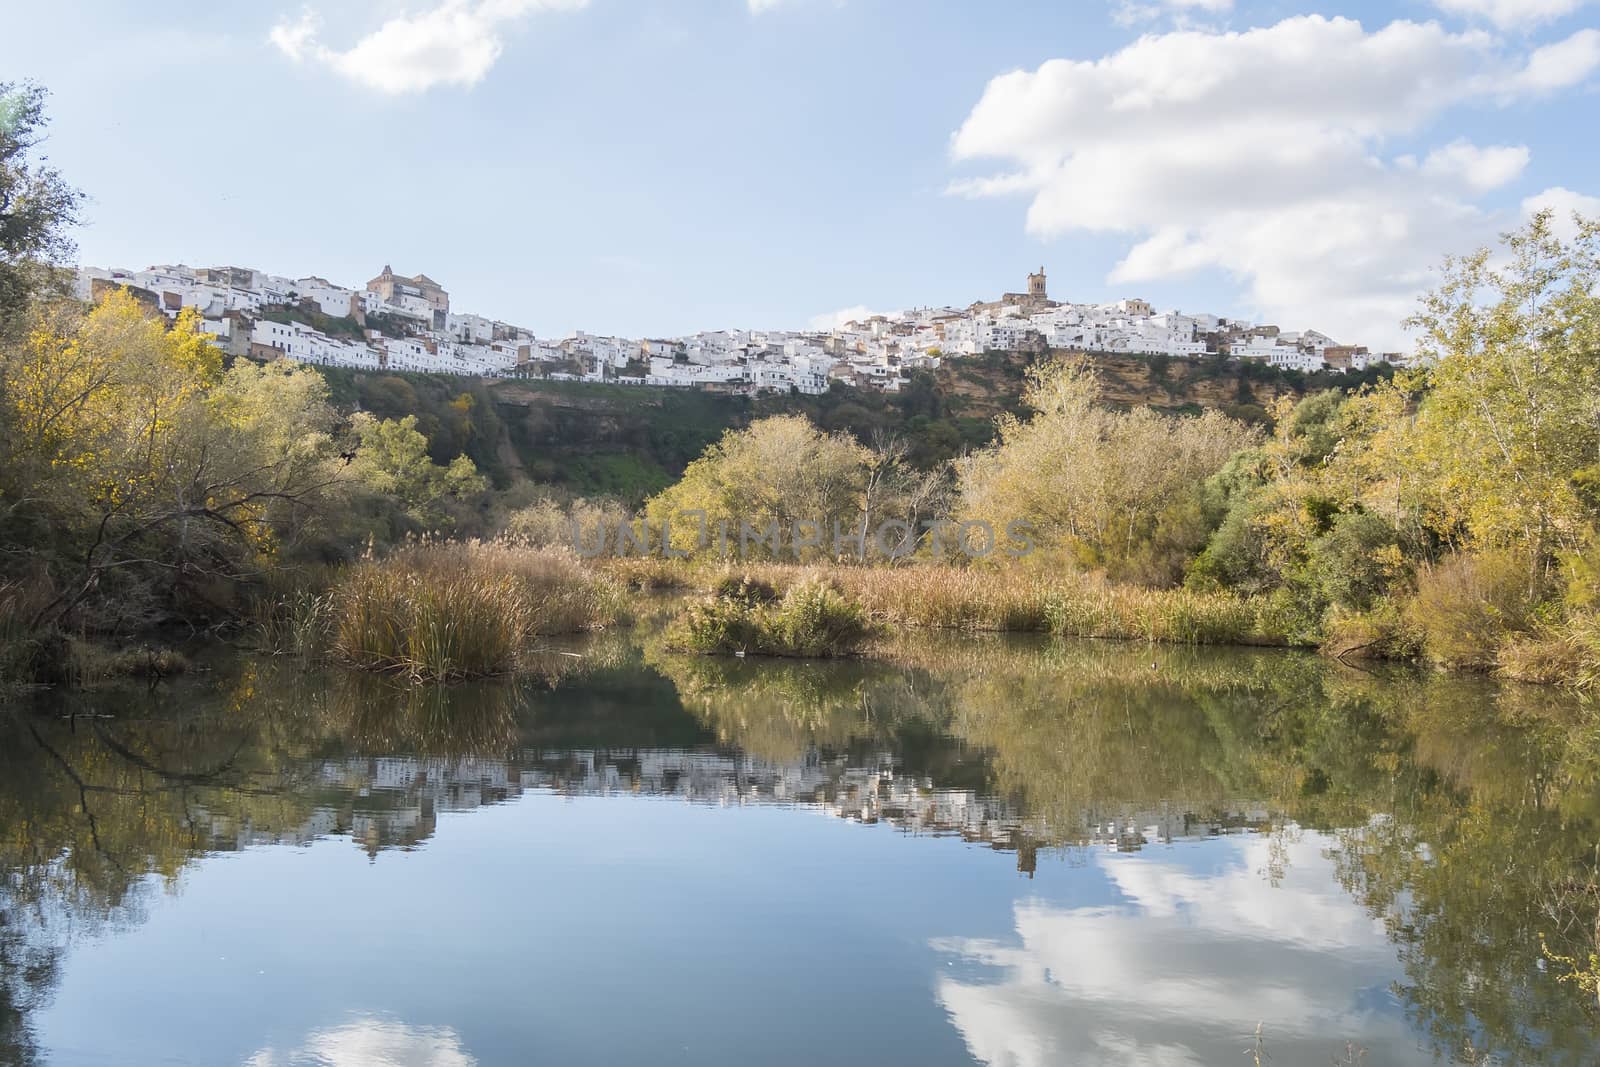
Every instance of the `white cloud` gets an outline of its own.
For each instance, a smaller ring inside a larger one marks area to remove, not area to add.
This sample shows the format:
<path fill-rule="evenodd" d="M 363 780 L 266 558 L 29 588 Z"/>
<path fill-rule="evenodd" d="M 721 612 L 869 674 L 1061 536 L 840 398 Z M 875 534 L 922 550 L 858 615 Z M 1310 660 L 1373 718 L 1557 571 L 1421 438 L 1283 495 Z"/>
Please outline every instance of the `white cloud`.
<path fill-rule="evenodd" d="M 1235 0 L 1116 0 L 1112 14 L 1113 21 L 1124 26 L 1153 21 L 1164 16 L 1170 16 L 1177 25 L 1187 25 L 1196 15 L 1219 16 L 1231 12 Z"/>
<path fill-rule="evenodd" d="M 1027 229 L 1045 239 L 1081 230 L 1125 234 L 1134 242 L 1109 277 L 1116 283 L 1153 281 L 1208 267 L 1225 271 L 1243 284 L 1254 311 L 1292 329 L 1315 326 L 1345 340 L 1391 347 L 1404 342 L 1400 325 L 1442 254 L 1492 239 L 1499 225 L 1472 198 L 1519 176 L 1528 161 L 1527 148 L 1453 141 L 1417 160 L 1383 158 L 1382 148 L 1391 137 L 1423 136 L 1445 110 L 1465 102 L 1491 103 L 1577 84 L 1600 60 L 1600 32 L 1586 30 L 1527 55 L 1510 52 L 1487 32 L 1400 21 L 1370 32 L 1353 20 L 1311 15 L 1244 32 L 1186 31 L 1149 35 L 1097 60 L 1059 60 L 994 78 L 951 142 L 956 160 L 1001 160 L 999 172 L 952 182 L 950 192 L 971 196 L 1028 194 Z M 1361 71 L 1330 91 L 1328 70 Z"/>
<path fill-rule="evenodd" d="M 321 20 L 315 11 L 308 8 L 294 21 L 281 23 L 273 28 L 269 35 L 269 41 L 291 59 L 298 62 L 314 50 L 316 37 L 321 27 Z"/>
<path fill-rule="evenodd" d="M 1508 88 L 1513 91 L 1544 92 L 1571 87 L 1583 81 L 1600 66 L 1600 30 L 1585 28 L 1565 39 L 1539 48 L 1531 54 L 1525 67 Z"/>
<path fill-rule="evenodd" d="M 1527 27 L 1562 17 L 1580 9 L 1589 0 L 1432 0 L 1439 9 L 1453 15 L 1486 20 L 1501 28 Z"/>
<path fill-rule="evenodd" d="M 877 314 L 862 304 L 814 316 L 807 323 L 810 329 L 816 331 L 825 331 L 835 329 L 853 321 L 863 321 Z"/>
<path fill-rule="evenodd" d="M 1549 210 L 1552 214 L 1550 224 L 1553 231 L 1563 239 L 1571 240 L 1578 232 L 1573 215 L 1580 215 L 1589 220 L 1600 220 L 1600 197 L 1585 195 L 1563 187 L 1558 186 L 1548 188 L 1523 200 L 1521 206 L 1525 217 L 1542 210 Z"/>
<path fill-rule="evenodd" d="M 269 41 L 293 61 L 316 60 L 359 84 L 390 94 L 420 92 L 441 85 L 472 86 L 482 79 L 499 59 L 504 46 L 503 32 L 508 24 L 538 11 L 572 10 L 586 6 L 588 0 L 445 0 L 437 6 L 419 13 L 395 16 L 343 51 L 324 46 L 319 39 L 321 21 L 315 11 L 308 9 L 296 20 L 279 24 L 269 33 Z"/>
<path fill-rule="evenodd" d="M 1427 177 L 1459 181 L 1474 191 L 1486 191 L 1506 184 L 1520 176 L 1531 158 L 1527 146 L 1498 146 L 1480 147 L 1461 139 L 1430 152 L 1420 168 Z"/>

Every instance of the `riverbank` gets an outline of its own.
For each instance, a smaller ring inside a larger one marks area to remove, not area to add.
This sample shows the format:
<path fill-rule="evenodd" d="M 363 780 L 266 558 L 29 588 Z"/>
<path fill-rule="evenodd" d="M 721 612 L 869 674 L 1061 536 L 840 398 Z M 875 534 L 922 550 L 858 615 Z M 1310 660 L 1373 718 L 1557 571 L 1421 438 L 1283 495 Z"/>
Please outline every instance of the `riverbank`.
<path fill-rule="evenodd" d="M 712 595 L 741 582 L 770 589 L 776 597 L 803 583 L 825 583 L 861 607 L 871 621 L 889 628 L 1051 634 L 1055 636 L 1187 645 L 1223 645 L 1307 649 L 1344 661 L 1391 661 L 1425 665 L 1452 672 L 1483 674 L 1520 682 L 1589 689 L 1600 683 L 1600 631 L 1580 623 L 1546 624 L 1533 615 L 1518 621 L 1482 583 L 1464 583 L 1460 591 L 1440 588 L 1455 581 L 1450 574 L 1435 578 L 1410 600 L 1383 600 L 1366 612 L 1331 612 L 1324 618 L 1310 616 L 1288 594 L 1247 596 L 1182 588 L 1153 589 L 1113 583 L 1097 576 L 1040 567 L 962 567 L 930 563 L 897 567 L 672 560 L 652 557 L 592 561 L 603 573 L 635 591 Z"/>
<path fill-rule="evenodd" d="M 502 541 L 419 542 L 340 568 L 281 575 L 234 622 L 209 630 L 207 639 L 435 682 L 516 673 L 542 637 L 614 627 L 644 613 L 667 616 L 680 648 L 696 652 L 819 658 L 881 654 L 882 638 L 916 630 L 1048 634 L 1061 637 L 1183 645 L 1239 646 L 1314 650 L 1343 661 L 1390 660 L 1585 690 L 1595 685 L 1596 642 L 1579 632 L 1531 625 L 1509 636 L 1472 628 L 1471 612 L 1495 612 L 1495 600 L 1469 589 L 1467 604 L 1430 600 L 1411 605 L 1384 602 L 1370 612 L 1309 619 L 1287 595 L 1241 596 L 1230 592 L 1123 585 L 1063 568 L 960 566 L 928 562 L 897 566 L 714 562 L 651 557 L 581 560 L 572 552 Z M 11 679 L 75 687 L 129 674 L 159 679 L 183 668 L 183 657 L 169 651 L 181 643 L 143 634 L 119 641 L 62 635 L 26 636 L 7 645 Z M 802 612 L 781 610 L 790 592 L 809 590 Z M 1415 621 L 1419 607 L 1435 614 L 1433 631 Z"/>

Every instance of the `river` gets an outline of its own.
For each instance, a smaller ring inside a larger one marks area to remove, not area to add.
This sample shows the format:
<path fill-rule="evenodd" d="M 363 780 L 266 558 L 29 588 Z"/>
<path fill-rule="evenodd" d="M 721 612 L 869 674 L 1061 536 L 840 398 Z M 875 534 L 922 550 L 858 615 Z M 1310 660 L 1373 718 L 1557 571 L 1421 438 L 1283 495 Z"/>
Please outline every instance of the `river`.
<path fill-rule="evenodd" d="M 25 697 L 0 714 L 0 1063 L 251 1065 L 745 1064 L 1240 1065 L 1257 1051 L 1272 1064 L 1600 1063 L 1593 990 L 1559 978 L 1595 949 L 1600 733 L 1579 701 L 1556 691 L 1384 668 L 1373 673 L 1303 654 L 955 636 L 906 639 L 892 661 L 815 664 L 675 656 L 640 630 L 583 641 L 523 682 L 415 689 L 280 659 L 238 658 L 163 684 Z"/>

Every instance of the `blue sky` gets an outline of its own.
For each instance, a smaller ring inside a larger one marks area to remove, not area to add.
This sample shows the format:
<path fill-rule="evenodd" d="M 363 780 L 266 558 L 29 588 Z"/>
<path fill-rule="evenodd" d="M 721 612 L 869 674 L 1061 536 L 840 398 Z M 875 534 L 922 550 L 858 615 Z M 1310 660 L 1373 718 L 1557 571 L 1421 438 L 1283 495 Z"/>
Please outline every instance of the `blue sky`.
<path fill-rule="evenodd" d="M 1599 211 L 1594 115 L 1600 83 L 1600 5 L 1579 0 L 1409 0 L 1388 4 L 1304 4 L 1247 0 L 984 0 L 442 0 L 213 3 L 196 10 L 67 0 L 8 11 L 0 39 L 0 78 L 34 78 L 52 90 L 50 160 L 92 197 L 79 238 L 83 262 L 104 266 L 232 263 L 359 284 L 383 267 L 430 274 L 451 290 L 454 304 L 558 335 L 578 328 L 640 336 L 725 327 L 797 327 L 837 310 L 968 302 L 1022 286 L 1026 272 L 1044 263 L 1056 298 L 1095 300 L 1140 295 L 1160 305 L 1254 317 L 1388 346 L 1439 256 L 1493 238 L 1536 202 Z"/>

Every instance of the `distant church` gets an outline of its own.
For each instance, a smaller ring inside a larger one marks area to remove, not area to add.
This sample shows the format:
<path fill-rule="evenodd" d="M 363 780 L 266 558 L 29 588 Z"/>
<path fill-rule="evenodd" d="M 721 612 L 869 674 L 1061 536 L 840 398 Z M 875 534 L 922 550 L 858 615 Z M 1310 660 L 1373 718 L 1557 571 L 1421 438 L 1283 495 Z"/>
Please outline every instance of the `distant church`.
<path fill-rule="evenodd" d="M 1046 273 L 1042 265 L 1037 273 L 1030 273 L 1027 277 L 1027 292 L 1006 292 L 999 301 L 977 303 L 972 306 L 974 310 L 994 310 L 1009 306 L 1019 306 L 1029 310 L 1042 310 L 1057 306 L 1048 296 Z"/>
<path fill-rule="evenodd" d="M 369 281 L 366 287 L 368 291 L 376 293 L 387 303 L 400 303 L 400 297 L 410 296 L 424 302 L 435 312 L 449 312 L 449 294 L 436 282 L 424 274 L 411 277 L 395 274 L 387 263 L 381 274 Z"/>

